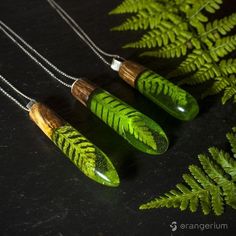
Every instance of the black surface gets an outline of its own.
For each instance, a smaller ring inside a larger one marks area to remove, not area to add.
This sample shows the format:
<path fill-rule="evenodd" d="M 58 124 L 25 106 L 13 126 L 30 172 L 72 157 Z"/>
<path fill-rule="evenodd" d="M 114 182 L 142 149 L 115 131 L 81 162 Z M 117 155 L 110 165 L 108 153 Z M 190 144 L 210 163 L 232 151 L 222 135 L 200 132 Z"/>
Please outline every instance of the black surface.
<path fill-rule="evenodd" d="M 72 32 L 67 26 L 49 6 L 47 2 L 42 0 L 7 0 L 0 3 L 0 18 L 64 71 L 77 76 L 86 76 L 159 122 L 165 129 L 171 140 L 171 147 L 166 154 L 155 157 L 143 154 L 135 150 L 73 99 L 67 89 L 57 84 L 37 66 L 32 62 L 4 36 L 0 34 L 0 72 L 4 75 L 20 89 L 49 105 L 93 141 L 110 156 L 121 177 L 121 186 L 115 189 L 104 187 L 88 179 L 69 162 L 29 119 L 27 115 L 1 94 L 0 128 L 0 235 L 55 235 L 60 236 L 89 235 L 107 236 L 114 235 L 171 235 L 170 225 L 173 220 L 179 223 L 228 223 L 229 230 L 193 231 L 178 231 L 173 235 L 224 235 L 235 235 L 235 211 L 227 207 L 223 216 L 203 216 L 200 211 L 194 214 L 173 209 L 162 209 L 142 212 L 137 209 L 139 205 L 167 191 L 180 181 L 182 173 L 186 172 L 189 164 L 197 163 L 196 154 L 206 152 L 208 147 L 214 145 L 230 150 L 224 135 L 235 123 L 235 107 L 230 103 L 222 107 L 219 98 L 213 97 L 200 102 L 202 112 L 194 121 L 183 123 L 172 118 L 120 80 L 116 74 L 104 66 Z M 135 34 L 113 33 L 108 30 L 120 22 L 120 17 L 111 17 L 106 14 L 118 4 L 121 0 L 97 0 L 81 1 L 75 0 L 63 1 L 59 1 L 101 47 L 108 51 L 118 53 L 129 58 L 133 52 L 120 50 L 122 44 L 135 38 Z M 233 1 L 226 1 L 228 8 L 224 11 L 232 11 Z"/>

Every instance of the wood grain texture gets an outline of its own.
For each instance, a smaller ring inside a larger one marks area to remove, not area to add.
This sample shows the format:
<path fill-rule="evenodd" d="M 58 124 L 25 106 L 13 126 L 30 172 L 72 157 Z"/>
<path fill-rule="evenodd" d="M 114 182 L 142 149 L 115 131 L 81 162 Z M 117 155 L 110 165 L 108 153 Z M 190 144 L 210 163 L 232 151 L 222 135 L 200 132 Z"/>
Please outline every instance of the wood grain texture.
<path fill-rule="evenodd" d="M 120 68 L 119 72 L 119 76 L 130 85 L 133 87 L 135 87 L 135 83 L 138 77 L 142 72 L 146 70 L 147 69 L 143 66 L 138 64 L 131 61 L 127 61 L 123 62 Z"/>
<path fill-rule="evenodd" d="M 55 129 L 60 127 L 64 125 L 66 122 L 55 114 L 56 113 L 43 104 L 39 103 L 36 103 L 32 105 L 32 106 L 29 113 L 30 117 L 45 134 L 51 139 L 53 133 Z"/>
<path fill-rule="evenodd" d="M 97 89 L 97 86 L 88 80 L 86 79 L 79 79 L 81 80 L 77 80 L 72 86 L 71 92 L 74 97 L 84 105 L 87 106 L 87 102 L 92 92 L 96 89 Z"/>

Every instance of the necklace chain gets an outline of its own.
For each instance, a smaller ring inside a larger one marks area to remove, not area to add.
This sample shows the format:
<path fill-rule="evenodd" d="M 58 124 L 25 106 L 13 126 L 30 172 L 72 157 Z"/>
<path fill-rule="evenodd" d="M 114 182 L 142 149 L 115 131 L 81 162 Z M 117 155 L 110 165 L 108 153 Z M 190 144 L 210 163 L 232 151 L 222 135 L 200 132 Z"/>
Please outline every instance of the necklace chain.
<path fill-rule="evenodd" d="M 54 8 L 61 17 L 72 29 L 80 38 L 81 40 L 87 44 L 90 48 L 103 62 L 109 66 L 113 65 L 104 58 L 107 57 L 124 60 L 123 58 L 118 55 L 108 53 L 104 51 L 95 44 L 95 43 L 85 32 L 66 11 L 53 0 L 47 0 L 52 7 L 53 8 Z"/>
<path fill-rule="evenodd" d="M 64 77 L 71 80 L 75 81 L 79 79 L 80 79 L 67 74 L 58 68 L 43 56 L 35 49 L 30 45 L 22 38 L 15 32 L 2 21 L 0 19 L 0 30 L 16 45 L 28 56 L 45 71 L 54 79 L 56 80 L 63 85 L 67 87 L 71 88 L 71 84 L 69 84 L 65 82 L 60 79 L 49 69 L 50 68 L 58 73 L 59 74 Z M 43 62 L 49 67 L 48 69 L 44 64 L 43 66 Z M 39 60 L 39 59 L 43 61 L 41 62 Z"/>
<path fill-rule="evenodd" d="M 28 99 L 28 103 L 35 101 L 33 98 L 29 97 L 20 91 L 14 86 L 5 78 L 1 75 L 0 76 L 1 81 L 7 85 L 15 92 L 19 95 L 26 99 L 27 101 Z M 27 105 L 24 105 L 18 100 L 11 95 L 5 90 L 1 87 L 0 86 L 0 91 L 7 97 L 20 107 L 22 109 L 26 111 L 29 111 L 29 108 L 28 110 Z"/>

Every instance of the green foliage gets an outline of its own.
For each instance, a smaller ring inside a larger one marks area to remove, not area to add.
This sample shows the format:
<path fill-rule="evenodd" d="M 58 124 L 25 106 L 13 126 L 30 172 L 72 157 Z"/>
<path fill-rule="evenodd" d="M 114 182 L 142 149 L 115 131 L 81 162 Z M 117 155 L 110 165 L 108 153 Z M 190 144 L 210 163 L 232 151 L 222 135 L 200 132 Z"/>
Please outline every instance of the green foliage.
<path fill-rule="evenodd" d="M 139 76 L 138 87 L 139 91 L 145 91 L 152 96 L 157 97 L 162 94 L 167 95 L 171 98 L 174 103 L 180 106 L 184 106 L 187 104 L 187 100 L 185 91 L 181 90 L 175 85 L 167 80 L 166 80 L 159 76 L 155 73 L 150 70 L 148 70 Z"/>
<path fill-rule="evenodd" d="M 223 92 L 222 103 L 224 104 L 231 99 L 236 103 L 235 59 L 222 60 L 236 49 L 236 35 L 227 36 L 234 28 L 236 24 L 236 13 L 226 17 L 209 22 L 207 15 L 212 14 L 219 10 L 223 0 L 166 0 L 124 0 L 123 3 L 109 14 L 133 14 L 119 26 L 113 28 L 112 30 L 121 31 L 135 30 L 136 31 L 143 31 L 144 34 L 139 41 L 129 43 L 123 47 L 127 48 L 148 49 L 148 51 L 141 52 L 141 56 L 146 56 L 162 58 L 183 58 L 182 63 L 173 71 L 169 75 L 169 77 L 177 77 L 181 78 L 181 84 L 187 84 L 194 85 L 203 83 L 209 80 L 212 81 L 211 87 L 203 93 L 203 97 Z"/>
<path fill-rule="evenodd" d="M 103 90 L 98 90 L 90 99 L 89 109 L 96 115 L 119 134 L 123 137 L 135 147 L 140 150 L 152 154 L 156 154 L 164 152 L 168 146 L 168 140 L 162 129 L 153 121 L 127 104 Z"/>
<path fill-rule="evenodd" d="M 214 147 L 209 148 L 209 150 L 211 157 L 204 155 L 199 155 L 198 158 L 201 164 L 201 168 L 195 165 L 190 165 L 189 168 L 190 174 L 184 174 L 183 177 L 185 183 L 177 184 L 175 189 L 167 193 L 163 196 L 157 198 L 150 202 L 140 206 L 140 209 L 146 209 L 166 207 L 173 207 L 178 208 L 183 211 L 189 208 L 191 212 L 196 212 L 200 204 L 203 214 L 208 215 L 212 209 L 215 215 L 220 215 L 223 213 L 225 204 L 236 210 L 236 128 L 234 128 L 232 133 L 227 133 L 227 138 L 231 146 L 234 156 L 230 156 L 230 154 L 222 150 L 220 150 Z"/>
<path fill-rule="evenodd" d="M 114 167 L 106 155 L 69 124 L 60 127 L 54 130 L 51 139 L 56 145 L 76 166 L 86 175 L 97 182 L 105 185 L 115 187 L 119 185 L 119 178 L 116 171 Z"/>

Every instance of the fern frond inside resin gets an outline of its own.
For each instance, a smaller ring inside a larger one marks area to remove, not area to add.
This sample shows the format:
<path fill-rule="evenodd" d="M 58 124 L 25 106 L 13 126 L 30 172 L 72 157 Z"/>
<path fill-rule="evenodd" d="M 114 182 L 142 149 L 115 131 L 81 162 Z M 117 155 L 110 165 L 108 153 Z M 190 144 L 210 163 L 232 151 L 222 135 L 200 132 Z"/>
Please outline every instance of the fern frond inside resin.
<path fill-rule="evenodd" d="M 56 129 L 55 129 L 52 135 L 52 140 L 73 163 L 86 175 L 92 179 L 100 183 L 111 186 L 119 186 L 119 178 L 114 167 L 106 155 L 103 153 L 93 144 L 69 124 L 65 125 Z"/>
<path fill-rule="evenodd" d="M 112 95 L 107 92 L 103 90 L 98 90 L 97 92 L 93 93 L 91 97 L 88 105 L 92 112 L 95 114 L 103 121 L 112 128 L 134 146 L 138 149 L 151 154 L 155 154 L 165 152 L 168 146 L 168 141 L 166 136 L 163 130 L 152 120 Z"/>

